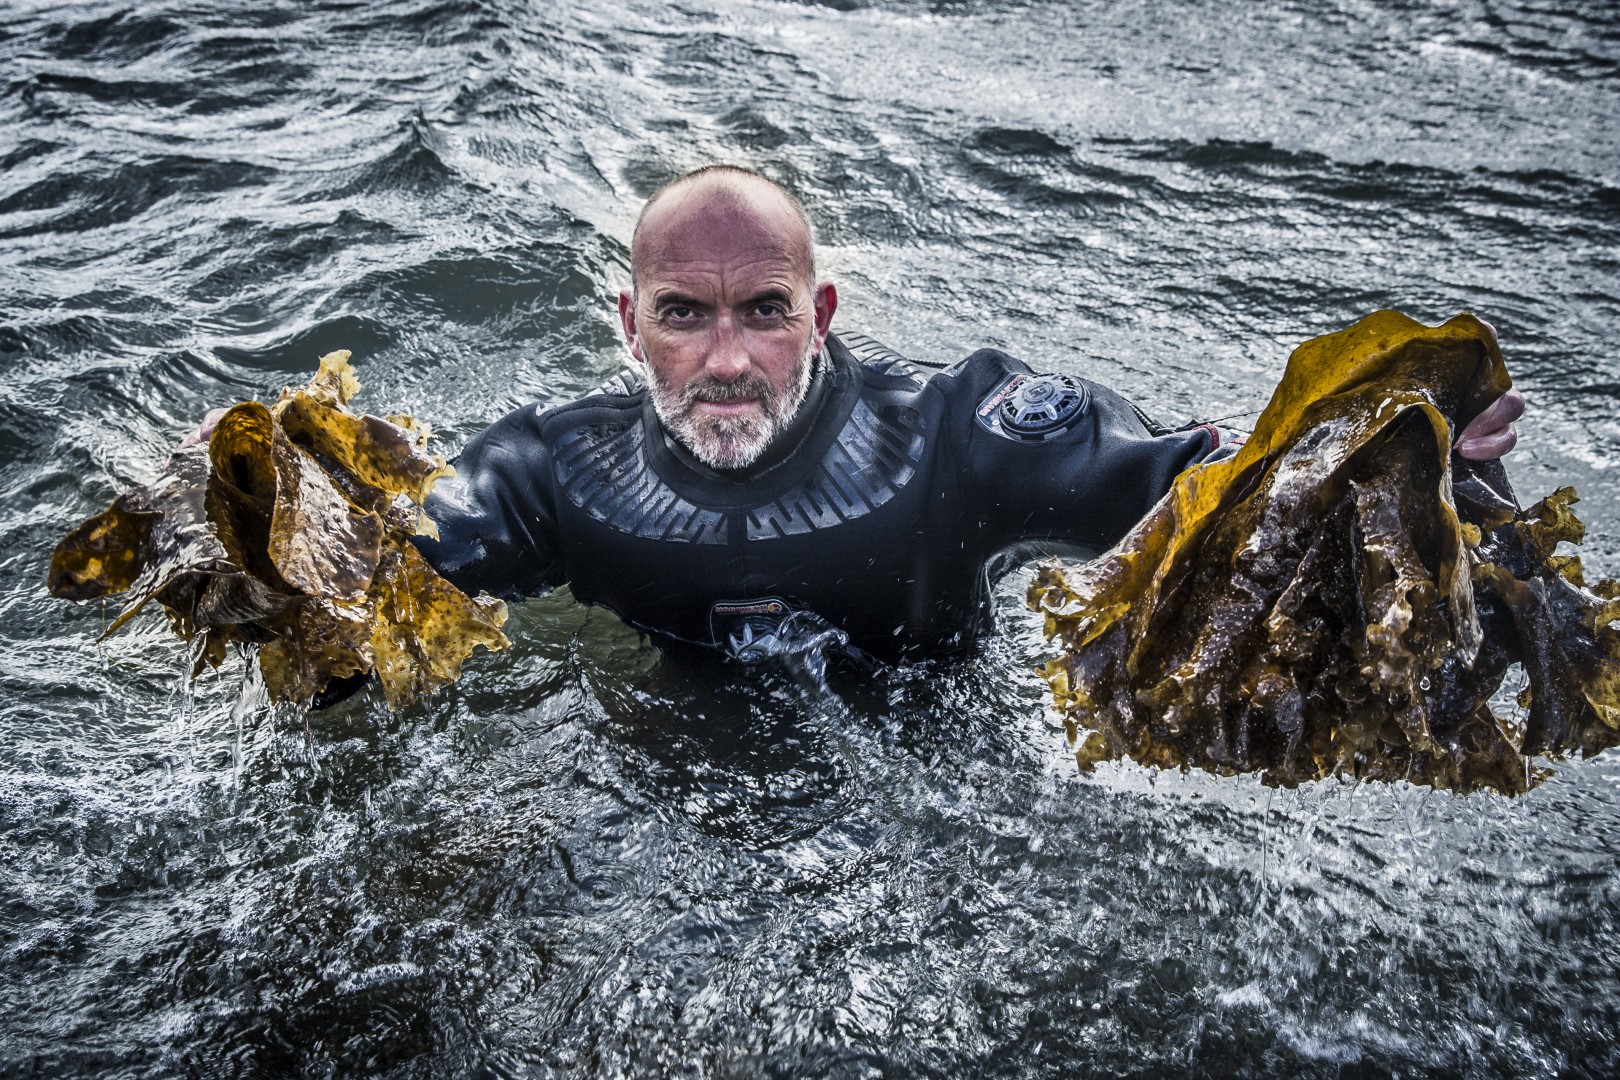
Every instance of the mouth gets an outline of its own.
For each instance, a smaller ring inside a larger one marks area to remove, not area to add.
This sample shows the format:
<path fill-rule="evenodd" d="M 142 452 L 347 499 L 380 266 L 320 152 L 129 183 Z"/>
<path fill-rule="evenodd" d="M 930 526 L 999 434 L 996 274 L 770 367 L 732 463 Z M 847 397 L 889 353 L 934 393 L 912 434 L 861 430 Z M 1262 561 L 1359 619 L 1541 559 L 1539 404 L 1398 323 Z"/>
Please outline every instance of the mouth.
<path fill-rule="evenodd" d="M 719 417 L 733 417 L 756 413 L 762 410 L 761 402 L 753 398 L 732 398 L 718 401 L 701 399 L 694 402 L 692 408 L 694 412 L 700 412 Z"/>

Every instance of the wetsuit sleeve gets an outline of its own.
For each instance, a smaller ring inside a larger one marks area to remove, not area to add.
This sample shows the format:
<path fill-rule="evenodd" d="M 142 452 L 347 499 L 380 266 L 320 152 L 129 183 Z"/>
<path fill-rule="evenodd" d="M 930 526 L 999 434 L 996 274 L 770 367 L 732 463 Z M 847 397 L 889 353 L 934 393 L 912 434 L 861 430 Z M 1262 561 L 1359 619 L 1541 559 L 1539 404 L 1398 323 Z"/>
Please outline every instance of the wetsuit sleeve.
<path fill-rule="evenodd" d="M 474 437 L 453 464 L 457 475 L 438 483 L 424 507 L 438 529 L 438 540 L 418 536 L 416 545 L 440 573 L 466 593 L 486 592 L 508 599 L 538 595 L 563 582 L 563 571 L 558 559 L 550 457 L 543 431 L 546 411 L 530 406 L 515 411 Z"/>
<path fill-rule="evenodd" d="M 997 394 L 1031 369 L 1002 353 L 984 349 L 954 370 L 962 403 L 950 411 L 965 450 L 958 464 L 964 490 L 975 494 L 979 525 L 996 544 L 1103 551 L 1124 536 L 1162 496 L 1179 473 L 1215 452 L 1221 443 L 1220 433 L 1208 425 L 1173 433 L 1151 426 L 1142 413 L 1114 391 L 1086 380 L 1076 380 L 1084 389 L 1084 408 L 1065 429 L 1036 438 L 1024 438 L 998 424 L 992 411 Z"/>

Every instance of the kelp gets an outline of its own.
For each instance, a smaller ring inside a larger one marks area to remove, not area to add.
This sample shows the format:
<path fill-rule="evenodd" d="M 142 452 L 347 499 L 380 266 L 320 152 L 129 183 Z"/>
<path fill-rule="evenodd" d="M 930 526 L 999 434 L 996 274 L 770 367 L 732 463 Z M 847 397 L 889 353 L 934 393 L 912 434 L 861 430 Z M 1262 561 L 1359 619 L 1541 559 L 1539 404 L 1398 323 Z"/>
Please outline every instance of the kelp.
<path fill-rule="evenodd" d="M 1440 789 L 1523 793 L 1549 774 L 1531 759 L 1594 754 L 1620 741 L 1620 582 L 1585 583 L 1578 557 L 1557 550 L 1584 537 L 1569 487 L 1521 510 L 1499 463 L 1477 464 L 1451 454 L 1452 434 L 1512 385 L 1492 332 L 1464 314 L 1434 329 L 1386 310 L 1298 347 L 1252 436 L 1234 458 L 1188 469 L 1151 513 L 1109 553 L 1081 567 L 1042 566 L 1028 594 L 1063 651 L 1043 668 L 1082 768 L 1125 756 L 1147 765 L 1257 774 L 1266 785 L 1290 786 L 1327 777 L 1410 782 Z M 1515 662 L 1528 679 L 1512 715 L 1498 715 L 1489 702 Z"/>
<path fill-rule="evenodd" d="M 411 535 L 434 533 L 421 506 L 437 480 L 454 471 L 428 449 L 429 429 L 407 416 L 376 417 L 350 411 L 348 401 L 360 388 L 345 350 L 322 356 L 319 371 L 306 386 L 284 390 L 275 404 L 239 403 L 224 413 L 206 444 L 176 450 L 155 482 L 125 493 L 62 540 L 54 552 L 47 585 L 52 595 L 82 601 L 122 592 L 129 596 L 104 635 L 113 634 L 154 598 L 165 609 L 175 633 L 193 644 L 192 676 L 225 660 L 232 646 L 255 649 L 271 700 L 307 704 L 332 681 L 375 671 L 390 706 L 396 709 L 455 680 L 474 647 L 505 648 L 505 607 L 498 599 L 469 597 L 437 574 L 410 542 Z"/>

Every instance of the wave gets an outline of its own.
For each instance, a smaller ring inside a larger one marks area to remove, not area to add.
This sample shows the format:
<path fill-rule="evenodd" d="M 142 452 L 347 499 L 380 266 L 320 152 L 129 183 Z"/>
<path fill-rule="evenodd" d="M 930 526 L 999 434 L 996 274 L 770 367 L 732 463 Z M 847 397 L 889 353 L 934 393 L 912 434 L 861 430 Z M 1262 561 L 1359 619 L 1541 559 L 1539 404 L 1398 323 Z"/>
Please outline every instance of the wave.
<path fill-rule="evenodd" d="M 133 221 L 165 203 L 194 201 L 202 197 L 268 184 L 277 174 L 275 169 L 238 160 L 166 155 L 131 161 L 115 159 L 103 152 L 92 152 L 72 161 L 46 162 L 33 159 L 36 166 L 52 165 L 47 174 L 0 198 L 0 238 L 80 232 Z"/>
<path fill-rule="evenodd" d="M 419 109 L 398 122 L 399 136 L 376 158 L 316 174 L 320 177 L 297 200 L 304 203 L 353 199 L 358 196 L 400 193 L 420 197 L 451 189 L 465 182 L 445 160 L 445 145 L 442 137 Z M 343 156 L 359 156 L 350 148 Z"/>

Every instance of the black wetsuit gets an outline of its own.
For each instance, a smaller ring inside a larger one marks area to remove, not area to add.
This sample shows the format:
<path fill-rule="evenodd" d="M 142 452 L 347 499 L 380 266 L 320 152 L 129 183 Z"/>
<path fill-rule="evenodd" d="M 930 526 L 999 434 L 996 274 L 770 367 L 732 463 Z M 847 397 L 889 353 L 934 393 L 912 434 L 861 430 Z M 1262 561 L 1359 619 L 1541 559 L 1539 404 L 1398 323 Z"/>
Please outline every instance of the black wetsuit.
<path fill-rule="evenodd" d="M 830 638 L 879 659 L 900 660 L 960 651 L 988 627 L 990 581 L 1018 561 L 1045 549 L 1095 555 L 1118 539 L 1153 505 L 1183 468 L 1207 456 L 1221 438 L 1211 427 L 1172 433 L 1153 427 L 1126 401 L 1100 385 L 1059 376 L 1033 376 L 1028 367 L 1001 352 L 986 349 L 931 377 L 868 339 L 829 337 L 810 395 L 793 423 L 750 468 L 723 472 L 706 468 L 663 432 L 640 378 L 627 372 L 596 393 L 568 405 L 519 408 L 472 439 L 427 505 L 441 539 L 420 544 L 434 565 L 460 588 L 516 598 L 567 583 L 578 600 L 602 605 L 655 636 L 708 646 L 748 659 Z"/>

